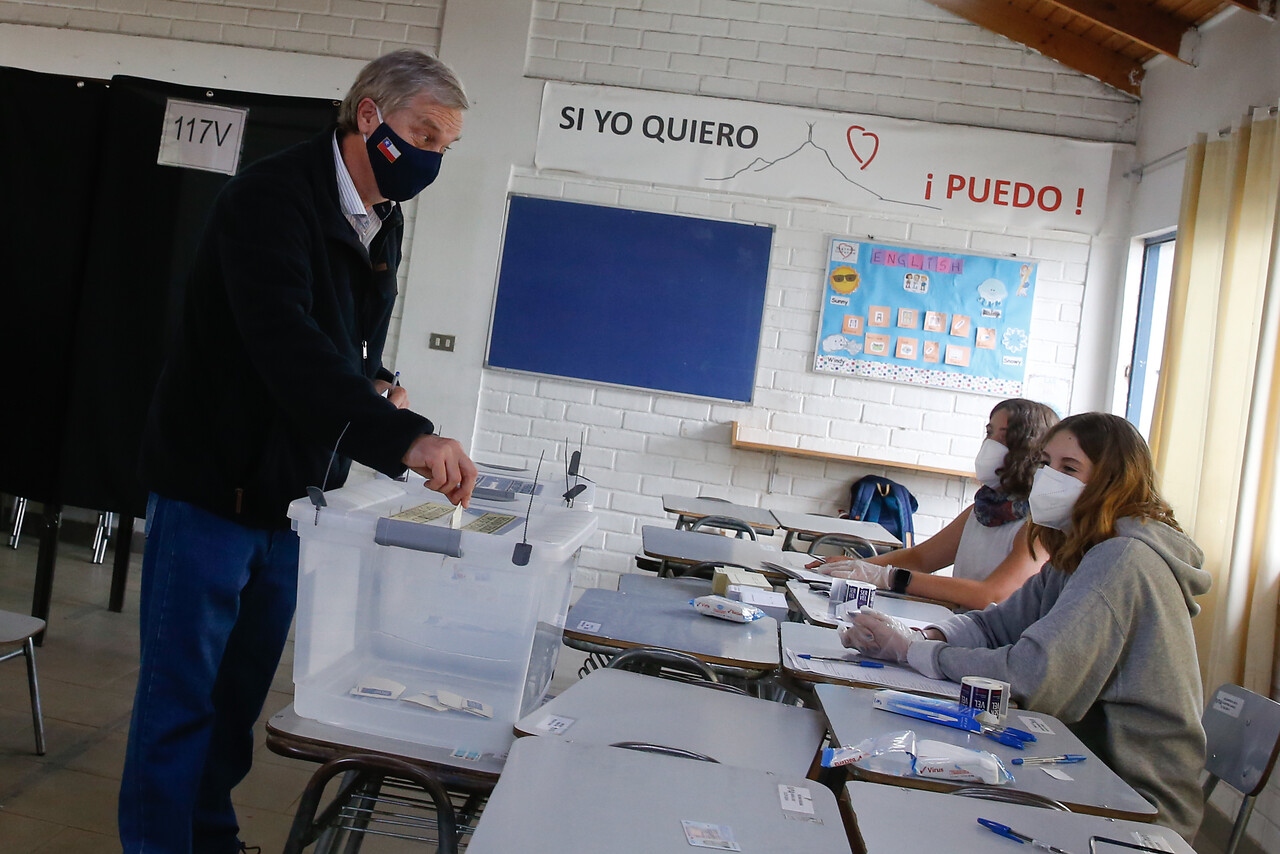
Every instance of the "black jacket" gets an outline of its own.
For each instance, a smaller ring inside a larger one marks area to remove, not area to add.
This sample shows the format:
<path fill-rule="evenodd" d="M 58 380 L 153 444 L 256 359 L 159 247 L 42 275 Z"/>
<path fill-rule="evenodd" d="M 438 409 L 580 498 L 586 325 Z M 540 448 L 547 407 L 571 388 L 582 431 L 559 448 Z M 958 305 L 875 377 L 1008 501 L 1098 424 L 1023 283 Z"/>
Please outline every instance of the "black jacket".
<path fill-rule="evenodd" d="M 343 484 L 352 458 L 390 475 L 404 471 L 400 459 L 415 438 L 434 429 L 428 420 L 408 410 L 398 410 L 373 390 L 372 378 L 390 378 L 380 363 L 395 294 L 403 221 L 396 206 L 366 252 L 342 213 L 338 201 L 331 131 L 249 166 L 223 188 L 216 201 L 196 255 L 186 291 L 182 323 L 152 401 L 142 449 L 141 476 L 148 489 L 255 528 L 285 528 L 287 504 L 323 482 L 331 454 L 343 435 L 326 488 Z"/>

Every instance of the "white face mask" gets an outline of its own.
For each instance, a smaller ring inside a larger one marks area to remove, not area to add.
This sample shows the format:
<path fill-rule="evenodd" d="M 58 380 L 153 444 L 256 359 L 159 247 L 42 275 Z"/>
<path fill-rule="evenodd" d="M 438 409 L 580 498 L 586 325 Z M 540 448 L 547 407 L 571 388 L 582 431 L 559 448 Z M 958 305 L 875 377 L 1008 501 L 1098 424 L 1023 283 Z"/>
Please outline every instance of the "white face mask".
<path fill-rule="evenodd" d="M 1000 479 L 996 472 L 1002 467 L 1009 449 L 1001 443 L 991 438 L 986 438 L 981 446 L 974 461 L 976 479 L 982 484 L 993 489 L 1000 489 Z"/>
<path fill-rule="evenodd" d="M 1071 513 L 1075 503 L 1085 486 L 1083 482 L 1070 475 L 1058 471 L 1046 465 L 1035 472 L 1029 500 L 1030 514 L 1032 521 L 1036 524 L 1061 530 L 1067 530 L 1070 525 Z"/>

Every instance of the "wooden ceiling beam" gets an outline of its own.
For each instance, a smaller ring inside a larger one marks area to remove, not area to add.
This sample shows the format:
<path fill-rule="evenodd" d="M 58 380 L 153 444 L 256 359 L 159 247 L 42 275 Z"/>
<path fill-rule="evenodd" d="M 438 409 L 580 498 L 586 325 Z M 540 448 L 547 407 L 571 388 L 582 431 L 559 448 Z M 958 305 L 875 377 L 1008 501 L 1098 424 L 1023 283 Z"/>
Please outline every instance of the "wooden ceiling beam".
<path fill-rule="evenodd" d="M 1093 43 L 1062 28 L 1035 17 L 1003 0 L 929 0 L 932 4 L 993 32 L 1009 38 L 1117 89 L 1139 97 L 1144 70 L 1140 63 Z"/>
<path fill-rule="evenodd" d="M 1047 0 L 1055 6 L 1073 13 L 1111 31 L 1140 43 L 1150 49 L 1176 59 L 1189 62 L 1189 46 L 1184 49 L 1186 37 L 1196 29 L 1191 24 L 1157 8 L 1135 0 Z"/>

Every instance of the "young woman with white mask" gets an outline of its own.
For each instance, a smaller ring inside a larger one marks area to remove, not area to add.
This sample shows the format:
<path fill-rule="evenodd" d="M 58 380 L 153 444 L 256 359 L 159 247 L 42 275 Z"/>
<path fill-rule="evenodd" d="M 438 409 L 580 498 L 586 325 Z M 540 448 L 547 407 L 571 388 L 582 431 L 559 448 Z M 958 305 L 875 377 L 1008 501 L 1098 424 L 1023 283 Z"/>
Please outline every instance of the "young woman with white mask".
<path fill-rule="evenodd" d="M 1150 451 L 1134 427 L 1118 416 L 1090 412 L 1066 418 L 1049 432 L 1031 495 L 1030 542 L 1048 550 L 1049 564 L 1003 603 L 953 617 L 917 633 L 885 615 L 863 610 L 842 633 L 842 642 L 872 656 L 906 662 L 924 674 L 958 681 L 965 676 L 983 676 L 1011 682 L 1013 698 L 1021 707 L 1053 715 L 1067 725 L 1097 755 L 1159 810 L 1158 821 L 1191 840 L 1200 822 L 1203 801 L 1196 777 L 1205 760 L 1205 737 L 1200 721 L 1203 700 L 1191 620 L 1200 609 L 1193 599 L 1210 588 L 1201 550 L 1181 531 L 1168 504 L 1158 494 Z"/>
<path fill-rule="evenodd" d="M 1005 599 L 1037 572 L 1047 557 L 1044 550 L 1030 548 L 1023 530 L 1028 510 L 1027 500 L 1038 463 L 1040 439 L 1058 419 L 1049 406 L 1025 399 L 1009 399 L 997 404 L 991 412 L 984 441 L 975 459 L 975 476 L 982 485 L 971 504 L 938 533 L 914 547 L 895 551 L 869 560 L 830 558 L 810 566 L 825 574 L 877 584 L 878 588 L 956 604 L 966 608 L 979 608 Z M 954 566 L 951 577 L 931 574 L 947 566 Z"/>

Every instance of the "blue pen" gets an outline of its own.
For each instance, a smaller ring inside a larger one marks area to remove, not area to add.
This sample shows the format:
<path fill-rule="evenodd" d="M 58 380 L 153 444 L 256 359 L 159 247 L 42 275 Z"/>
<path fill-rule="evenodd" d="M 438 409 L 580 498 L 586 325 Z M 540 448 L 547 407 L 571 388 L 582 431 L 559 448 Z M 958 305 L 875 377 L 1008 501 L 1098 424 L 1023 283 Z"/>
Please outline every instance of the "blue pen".
<path fill-rule="evenodd" d="M 842 657 L 831 657 L 806 654 L 798 654 L 797 657 L 801 659 L 840 662 L 867 668 L 883 668 L 885 665 L 881 662 L 863 659 L 850 659 Z"/>
<path fill-rule="evenodd" d="M 978 823 L 992 832 L 1021 844 L 1029 844 L 1055 854 L 1070 854 L 1063 849 L 1038 840 L 1014 830 L 1008 826 L 988 819 L 978 818 Z"/>
<path fill-rule="evenodd" d="M 399 379 L 400 375 L 399 371 L 394 372 L 394 386 L 399 388 L 400 384 Z"/>
<path fill-rule="evenodd" d="M 1076 763 L 1085 761 L 1087 757 L 1085 755 L 1071 754 L 1062 754 L 1064 755 L 1036 757 L 1019 757 L 1012 760 L 1014 764 L 1026 765 L 1045 764 L 1061 764 Z"/>

